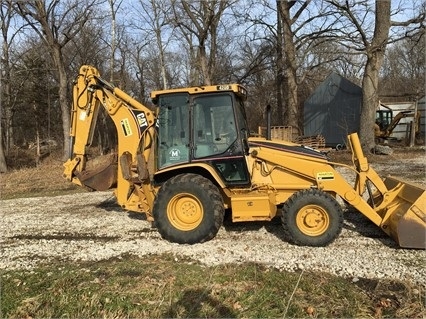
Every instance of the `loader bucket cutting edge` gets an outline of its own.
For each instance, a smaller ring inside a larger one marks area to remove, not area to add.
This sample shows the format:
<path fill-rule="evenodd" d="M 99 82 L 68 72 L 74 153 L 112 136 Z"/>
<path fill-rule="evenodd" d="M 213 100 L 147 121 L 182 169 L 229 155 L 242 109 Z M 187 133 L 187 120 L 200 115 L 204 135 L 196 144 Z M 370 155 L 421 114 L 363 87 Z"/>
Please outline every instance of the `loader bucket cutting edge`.
<path fill-rule="evenodd" d="M 111 156 L 106 156 L 107 160 L 100 164 L 97 164 L 94 168 L 86 170 L 76 175 L 76 176 L 84 186 L 97 191 L 104 191 L 112 188 L 116 186 L 117 180 L 117 163 L 115 155 Z"/>
<path fill-rule="evenodd" d="M 388 205 L 388 210 L 391 210 L 389 219 L 385 223 L 387 227 L 386 232 L 398 243 L 400 247 L 409 248 L 426 249 L 426 191 L 419 186 L 404 182 L 401 181 L 392 177 L 388 177 L 383 181 L 389 191 L 395 188 L 399 190 L 397 195 L 394 201 Z"/>

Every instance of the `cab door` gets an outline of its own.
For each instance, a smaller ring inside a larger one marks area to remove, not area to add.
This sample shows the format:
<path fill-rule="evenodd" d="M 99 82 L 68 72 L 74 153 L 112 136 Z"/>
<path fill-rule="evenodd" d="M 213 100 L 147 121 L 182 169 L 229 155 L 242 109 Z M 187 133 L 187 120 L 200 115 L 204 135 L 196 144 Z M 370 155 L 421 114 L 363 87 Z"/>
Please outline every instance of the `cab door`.
<path fill-rule="evenodd" d="M 159 132 L 158 141 L 159 145 L 157 165 L 159 169 L 169 166 L 182 163 L 189 161 L 190 143 L 190 137 L 189 98 L 189 94 L 181 93 L 176 94 L 166 95 L 160 97 L 158 104 L 159 108 L 158 121 Z"/>
<path fill-rule="evenodd" d="M 247 129 L 244 121 L 239 118 L 244 115 L 238 112 L 239 105 L 233 93 L 211 94 L 207 94 L 193 98 L 192 105 L 193 146 L 191 154 L 191 162 L 204 162 L 208 163 L 214 167 L 222 177 L 225 183 L 229 185 L 246 185 L 250 183 L 244 152 L 244 133 Z"/>

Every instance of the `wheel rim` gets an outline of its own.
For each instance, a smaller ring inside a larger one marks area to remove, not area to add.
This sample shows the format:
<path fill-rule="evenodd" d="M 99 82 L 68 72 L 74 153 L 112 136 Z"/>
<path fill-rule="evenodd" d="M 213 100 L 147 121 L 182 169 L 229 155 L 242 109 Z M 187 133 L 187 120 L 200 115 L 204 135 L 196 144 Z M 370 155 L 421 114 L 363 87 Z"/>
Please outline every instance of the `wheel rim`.
<path fill-rule="evenodd" d="M 203 218 L 204 212 L 203 207 L 200 201 L 194 196 L 190 194 L 186 193 L 182 193 L 175 196 L 170 200 L 167 209 L 167 215 L 170 222 L 174 227 L 180 230 L 185 231 L 189 231 L 197 228 L 200 224 Z"/>
<path fill-rule="evenodd" d="M 328 214 L 326 210 L 320 206 L 314 205 L 308 205 L 300 209 L 296 217 L 296 223 L 298 228 L 303 234 L 311 236 L 317 236 L 321 235 L 325 233 L 329 227 L 330 223 L 330 219 Z"/>

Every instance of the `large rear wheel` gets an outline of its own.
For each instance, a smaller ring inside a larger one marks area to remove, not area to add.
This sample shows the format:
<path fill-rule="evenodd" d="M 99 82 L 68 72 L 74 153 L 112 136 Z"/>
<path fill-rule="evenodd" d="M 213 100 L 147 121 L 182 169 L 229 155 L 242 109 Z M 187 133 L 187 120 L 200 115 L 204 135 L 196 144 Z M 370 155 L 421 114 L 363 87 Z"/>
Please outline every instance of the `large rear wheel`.
<path fill-rule="evenodd" d="M 225 211 L 222 197 L 217 187 L 208 179 L 196 174 L 182 174 L 174 177 L 163 184 L 158 193 L 154 204 L 153 213 L 156 226 L 162 237 L 172 242 L 183 244 L 191 244 L 204 242 L 214 238 L 222 225 Z"/>
<path fill-rule="evenodd" d="M 333 197 L 326 193 L 317 189 L 310 189 L 297 192 L 290 197 L 284 204 L 281 218 L 285 236 L 287 240 L 297 245 L 310 246 L 326 246 L 336 239 L 342 230 L 343 222 L 343 212 L 340 206 Z"/>

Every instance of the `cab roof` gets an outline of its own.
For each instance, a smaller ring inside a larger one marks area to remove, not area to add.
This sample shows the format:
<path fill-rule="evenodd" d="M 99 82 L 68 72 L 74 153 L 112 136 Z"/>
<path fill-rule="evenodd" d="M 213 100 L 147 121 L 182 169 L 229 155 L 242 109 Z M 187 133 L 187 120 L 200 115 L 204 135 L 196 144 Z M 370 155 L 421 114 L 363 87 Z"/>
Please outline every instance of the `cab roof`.
<path fill-rule="evenodd" d="M 245 100 L 247 95 L 247 91 L 242 85 L 238 84 L 224 84 L 220 85 L 202 86 L 172 89 L 153 91 L 151 93 L 151 98 L 155 104 L 160 95 L 164 95 L 178 93 L 198 94 L 230 91 L 233 92 Z"/>

